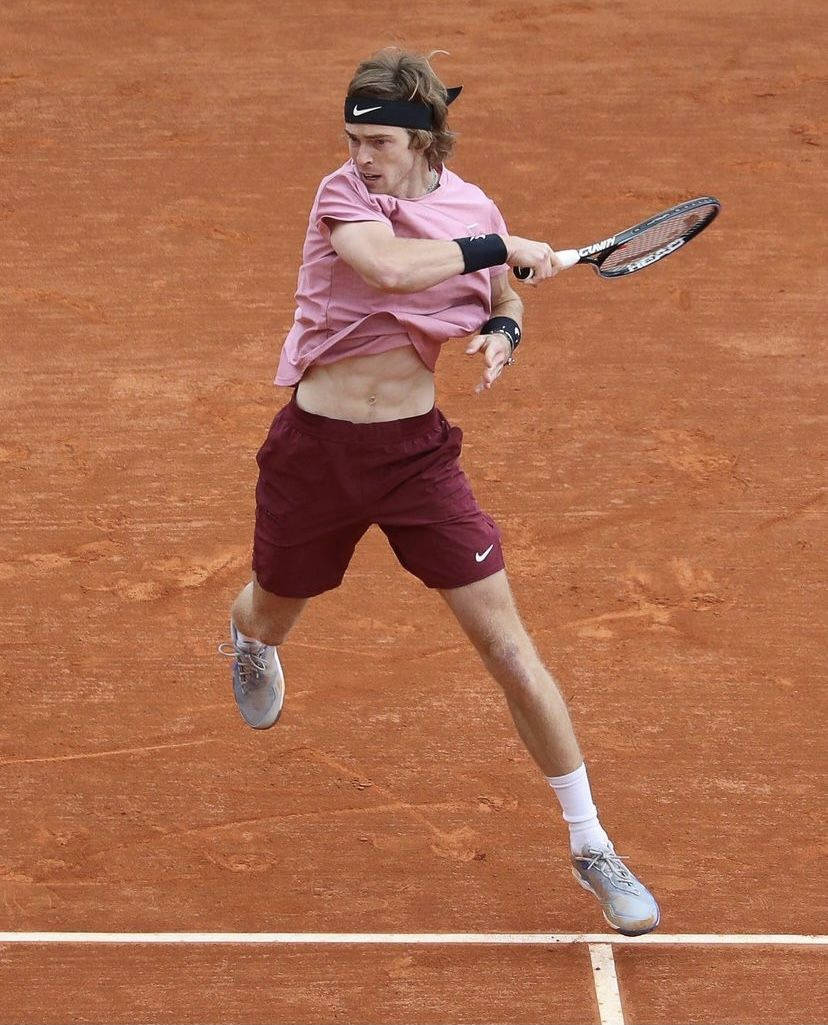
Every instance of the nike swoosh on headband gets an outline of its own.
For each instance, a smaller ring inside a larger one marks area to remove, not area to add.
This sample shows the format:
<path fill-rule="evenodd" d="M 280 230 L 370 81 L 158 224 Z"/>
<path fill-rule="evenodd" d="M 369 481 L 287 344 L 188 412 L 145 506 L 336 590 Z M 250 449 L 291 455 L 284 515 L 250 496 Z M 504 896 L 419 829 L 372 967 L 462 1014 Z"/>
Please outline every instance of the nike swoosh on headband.
<path fill-rule="evenodd" d="M 414 101 L 394 100 L 368 94 L 346 96 L 344 107 L 344 118 L 346 123 L 350 120 L 366 123 L 378 124 L 430 131 L 433 129 L 433 109 L 431 105 L 418 100 Z M 446 105 L 453 103 L 463 87 L 452 87 L 446 89 Z"/>

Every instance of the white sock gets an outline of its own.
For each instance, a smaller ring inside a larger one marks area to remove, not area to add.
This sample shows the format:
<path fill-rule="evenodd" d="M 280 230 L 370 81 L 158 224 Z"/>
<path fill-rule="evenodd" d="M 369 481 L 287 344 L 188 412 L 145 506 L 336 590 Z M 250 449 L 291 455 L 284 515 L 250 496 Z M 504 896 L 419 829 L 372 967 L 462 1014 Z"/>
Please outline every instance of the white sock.
<path fill-rule="evenodd" d="M 580 767 L 566 775 L 558 777 L 545 777 L 554 791 L 562 808 L 564 821 L 569 825 L 571 851 L 578 855 L 587 847 L 602 847 L 609 844 L 609 839 L 599 821 L 596 808 L 592 800 L 585 764 L 582 763 Z"/>

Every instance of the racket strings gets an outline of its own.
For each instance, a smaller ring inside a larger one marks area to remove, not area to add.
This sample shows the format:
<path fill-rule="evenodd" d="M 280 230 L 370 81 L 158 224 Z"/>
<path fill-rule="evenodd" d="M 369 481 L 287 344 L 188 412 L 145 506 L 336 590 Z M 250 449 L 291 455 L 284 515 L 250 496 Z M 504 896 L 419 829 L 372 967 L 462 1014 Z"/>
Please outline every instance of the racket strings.
<path fill-rule="evenodd" d="M 619 269 L 670 245 L 678 239 L 692 235 L 715 214 L 717 208 L 712 203 L 689 211 L 679 212 L 674 216 L 643 230 L 615 251 L 611 252 L 601 264 L 601 270 L 605 272 Z"/>

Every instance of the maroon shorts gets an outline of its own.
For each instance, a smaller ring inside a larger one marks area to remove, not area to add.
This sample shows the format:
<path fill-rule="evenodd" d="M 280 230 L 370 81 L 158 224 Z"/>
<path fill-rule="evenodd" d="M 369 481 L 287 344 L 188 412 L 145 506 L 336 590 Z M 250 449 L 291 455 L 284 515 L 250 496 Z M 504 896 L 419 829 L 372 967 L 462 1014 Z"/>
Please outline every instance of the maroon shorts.
<path fill-rule="evenodd" d="M 310 597 L 339 586 L 358 541 L 373 523 L 381 527 L 402 566 L 431 588 L 452 589 L 484 578 L 504 568 L 499 531 L 493 520 L 478 507 L 468 480 L 458 464 L 463 431 L 449 424 L 436 407 L 424 415 L 394 421 L 359 424 L 308 413 L 297 406 L 295 397 L 278 412 L 257 458 L 260 471 L 256 492 L 256 521 L 252 567 L 263 589 L 285 597 Z"/>

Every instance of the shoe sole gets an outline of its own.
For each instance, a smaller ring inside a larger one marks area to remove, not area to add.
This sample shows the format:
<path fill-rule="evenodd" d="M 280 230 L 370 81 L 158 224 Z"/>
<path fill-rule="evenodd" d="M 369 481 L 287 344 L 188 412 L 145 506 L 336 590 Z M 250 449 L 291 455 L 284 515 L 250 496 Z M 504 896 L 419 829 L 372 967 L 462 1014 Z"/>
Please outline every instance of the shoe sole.
<path fill-rule="evenodd" d="M 275 716 L 271 719 L 269 718 L 255 725 L 247 719 L 237 701 L 236 705 L 243 720 L 246 725 L 255 730 L 264 730 L 269 729 L 277 724 L 282 713 L 283 705 L 280 706 Z"/>
<path fill-rule="evenodd" d="M 660 923 L 660 909 L 657 909 L 657 917 L 655 922 L 651 925 L 643 929 L 637 930 L 626 930 L 610 920 L 600 901 L 600 897 L 587 881 L 583 879 L 573 867 L 572 870 L 572 875 L 579 885 L 598 899 L 605 921 L 614 929 L 624 936 L 634 937 L 644 935 L 656 929 Z"/>

